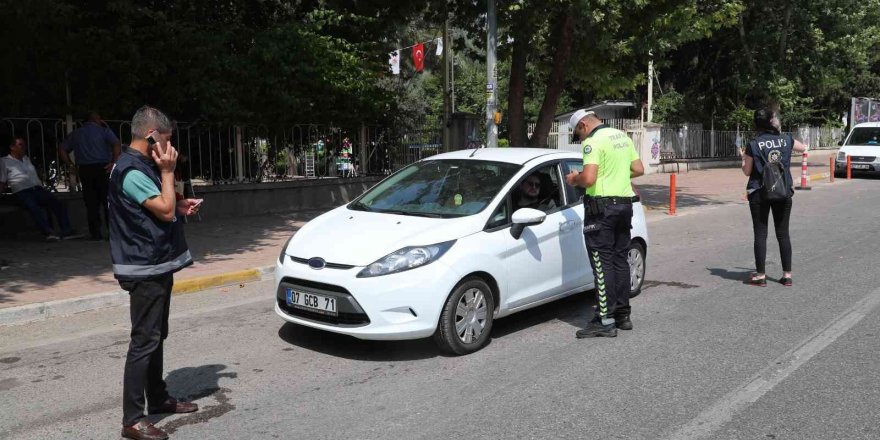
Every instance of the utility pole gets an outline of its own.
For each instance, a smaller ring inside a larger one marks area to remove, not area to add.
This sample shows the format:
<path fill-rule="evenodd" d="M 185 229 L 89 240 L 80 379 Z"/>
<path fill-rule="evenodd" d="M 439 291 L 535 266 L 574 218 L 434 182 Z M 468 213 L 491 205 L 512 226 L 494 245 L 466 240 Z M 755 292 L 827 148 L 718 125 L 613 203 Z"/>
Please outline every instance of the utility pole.
<path fill-rule="evenodd" d="M 648 80 L 647 115 L 647 122 L 652 122 L 653 112 L 652 113 L 653 95 L 653 60 L 652 51 L 649 50 Z"/>
<path fill-rule="evenodd" d="M 443 92 L 443 151 L 447 152 L 451 151 L 451 96 L 450 84 L 451 70 L 450 66 L 451 62 L 451 52 L 448 28 L 449 23 L 448 14 L 444 22 L 442 41 L 443 47 L 443 84 L 442 88 Z"/>
<path fill-rule="evenodd" d="M 487 14 L 487 30 L 488 34 L 487 43 L 487 88 L 486 92 L 487 100 L 486 114 L 487 120 L 487 148 L 493 148 L 497 147 L 498 128 L 495 122 L 497 88 L 496 71 L 496 62 L 497 30 L 496 19 L 495 0 L 487 0 L 488 7 Z"/>

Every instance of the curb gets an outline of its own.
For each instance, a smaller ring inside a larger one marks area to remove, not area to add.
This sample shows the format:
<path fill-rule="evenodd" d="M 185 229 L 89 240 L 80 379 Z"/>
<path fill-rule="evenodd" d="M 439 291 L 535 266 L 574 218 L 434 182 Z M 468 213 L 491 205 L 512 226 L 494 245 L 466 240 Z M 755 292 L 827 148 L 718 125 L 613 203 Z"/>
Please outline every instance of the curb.
<path fill-rule="evenodd" d="M 61 300 L 50 301 L 0 309 L 0 327 L 24 324 L 77 313 L 111 307 L 126 305 L 129 301 L 128 293 L 124 289 Z M 257 281 L 274 274 L 275 265 L 185 279 L 175 282 L 172 292 L 173 296 L 200 292 L 208 289 L 242 282 Z"/>

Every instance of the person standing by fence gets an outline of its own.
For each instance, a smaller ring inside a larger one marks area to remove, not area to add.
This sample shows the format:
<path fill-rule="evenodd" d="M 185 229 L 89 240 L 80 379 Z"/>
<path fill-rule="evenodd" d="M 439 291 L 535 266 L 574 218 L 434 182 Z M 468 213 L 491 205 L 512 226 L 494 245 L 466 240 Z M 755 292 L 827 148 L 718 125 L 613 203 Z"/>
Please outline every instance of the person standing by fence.
<path fill-rule="evenodd" d="M 107 206 L 108 174 L 119 156 L 121 151 L 121 143 L 117 137 L 96 112 L 90 112 L 84 125 L 71 133 L 69 137 L 63 141 L 59 153 L 64 162 L 69 165 L 73 165 L 68 153 L 74 152 L 78 175 L 82 188 L 84 201 L 87 213 L 89 230 L 92 240 L 103 240 L 102 221 L 99 211 L 103 211 L 103 224 L 107 225 Z"/>
<path fill-rule="evenodd" d="M 749 177 L 747 185 L 748 198 L 754 233 L 754 251 L 756 270 L 750 277 L 749 283 L 758 286 L 766 286 L 766 278 L 765 265 L 769 215 L 772 210 L 776 236 L 779 244 L 783 270 L 783 275 L 779 282 L 786 286 L 792 286 L 792 251 L 789 230 L 789 222 L 792 208 L 793 180 L 790 171 L 792 151 L 805 152 L 808 147 L 787 134 L 782 134 L 778 115 L 773 109 L 759 109 L 754 114 L 754 125 L 759 134 L 750 141 L 742 152 L 742 172 Z M 778 174 L 779 179 L 774 180 L 774 174 Z"/>

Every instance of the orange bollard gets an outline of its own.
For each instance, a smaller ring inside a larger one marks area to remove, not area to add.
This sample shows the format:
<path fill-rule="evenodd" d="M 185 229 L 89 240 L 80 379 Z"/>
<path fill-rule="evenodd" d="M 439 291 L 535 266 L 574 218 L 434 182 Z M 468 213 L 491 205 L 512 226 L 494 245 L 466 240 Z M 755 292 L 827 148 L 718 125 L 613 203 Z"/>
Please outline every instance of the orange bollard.
<path fill-rule="evenodd" d="M 799 187 L 796 187 L 796 189 L 801 190 L 811 190 L 807 183 L 808 181 L 807 169 L 808 167 L 808 151 L 803 152 L 802 168 L 801 179 L 801 183 Z"/>
<path fill-rule="evenodd" d="M 830 182 L 832 183 L 834 182 L 835 172 L 835 163 L 834 156 L 830 156 L 829 159 L 830 178 Z"/>
<path fill-rule="evenodd" d="M 676 215 L 676 175 L 671 173 L 670 178 L 670 191 L 669 206 L 669 210 L 668 215 Z"/>
<path fill-rule="evenodd" d="M 846 170 L 847 180 L 851 180 L 851 156 L 847 155 L 846 158 Z"/>

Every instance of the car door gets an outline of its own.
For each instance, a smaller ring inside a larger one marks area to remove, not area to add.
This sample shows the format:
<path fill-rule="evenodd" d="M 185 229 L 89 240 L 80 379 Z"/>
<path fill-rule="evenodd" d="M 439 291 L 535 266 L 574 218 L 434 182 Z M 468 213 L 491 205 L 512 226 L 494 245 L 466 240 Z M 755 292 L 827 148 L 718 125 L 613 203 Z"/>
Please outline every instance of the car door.
<path fill-rule="evenodd" d="M 575 219 L 576 227 L 569 230 L 563 241 L 563 271 L 566 275 L 566 279 L 572 282 L 566 286 L 570 289 L 581 289 L 592 288 L 594 282 L 593 273 L 588 258 L 583 231 L 584 210 L 583 203 L 584 189 L 571 186 L 566 184 L 566 212 L 569 218 Z M 563 175 L 567 175 L 572 171 L 580 173 L 583 169 L 583 164 L 581 160 L 566 160 L 561 163 Z"/>
<path fill-rule="evenodd" d="M 529 186 L 528 181 L 539 175 L 542 187 L 538 198 L 547 201 L 540 204 L 540 209 L 546 213 L 546 218 L 541 224 L 526 227 L 520 238 L 514 238 L 510 233 L 510 216 L 507 216 L 503 241 L 507 252 L 502 256 L 507 274 L 508 295 L 502 299 L 503 306 L 507 309 L 517 308 L 558 294 L 564 290 L 566 285 L 573 282 L 563 270 L 563 248 L 560 240 L 574 225 L 578 219 L 572 216 L 570 210 L 565 209 L 564 187 L 558 162 L 551 162 L 534 167 L 517 182 L 513 190 L 507 197 L 507 213 L 512 214 L 520 207 L 522 200 L 517 194 L 521 187 Z M 493 215 L 493 220 L 501 217 Z"/>

